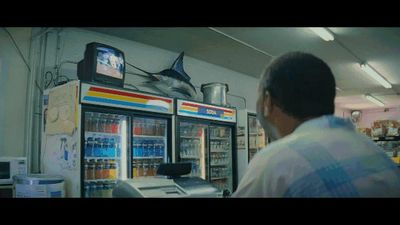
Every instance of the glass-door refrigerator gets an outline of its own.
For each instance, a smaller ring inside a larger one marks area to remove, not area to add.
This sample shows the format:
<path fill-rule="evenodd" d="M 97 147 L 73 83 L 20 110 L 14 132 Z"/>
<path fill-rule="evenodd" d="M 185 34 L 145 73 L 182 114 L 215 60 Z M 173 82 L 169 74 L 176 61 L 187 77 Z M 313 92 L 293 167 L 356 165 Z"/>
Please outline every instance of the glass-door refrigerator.
<path fill-rule="evenodd" d="M 173 99 L 142 92 L 134 91 L 127 89 L 110 87 L 75 81 L 45 91 L 44 109 L 48 112 L 43 122 L 47 124 L 43 130 L 42 139 L 43 168 L 41 172 L 64 175 L 68 197 L 111 197 L 111 192 L 117 180 L 141 176 L 154 176 L 159 163 L 170 161 L 172 145 L 172 129 Z"/>
<path fill-rule="evenodd" d="M 268 136 L 266 135 L 264 130 L 258 120 L 256 114 L 252 113 L 248 113 L 248 118 L 247 116 L 248 124 L 248 161 L 250 162 L 256 153 L 257 153 L 264 148 L 265 148 L 268 143 Z"/>
<path fill-rule="evenodd" d="M 197 176 L 209 181 L 222 190 L 228 190 L 231 194 L 235 189 L 237 184 L 236 179 L 236 154 L 235 147 L 236 113 L 236 109 L 195 102 L 177 99 L 176 110 L 177 110 L 176 125 L 176 143 L 175 160 L 179 162 L 188 162 L 192 163 L 192 171 L 190 176 Z"/>

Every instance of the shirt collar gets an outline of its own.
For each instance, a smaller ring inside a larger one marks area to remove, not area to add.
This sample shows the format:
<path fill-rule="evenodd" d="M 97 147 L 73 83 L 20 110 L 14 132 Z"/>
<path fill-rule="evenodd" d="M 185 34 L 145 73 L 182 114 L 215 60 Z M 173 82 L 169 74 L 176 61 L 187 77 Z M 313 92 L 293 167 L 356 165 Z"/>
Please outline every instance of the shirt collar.
<path fill-rule="evenodd" d="M 303 132 L 309 130 L 319 129 L 336 128 L 346 129 L 353 130 L 355 129 L 353 124 L 350 119 L 347 119 L 336 117 L 332 115 L 326 115 L 306 121 L 301 124 L 295 129 L 293 133 Z"/>

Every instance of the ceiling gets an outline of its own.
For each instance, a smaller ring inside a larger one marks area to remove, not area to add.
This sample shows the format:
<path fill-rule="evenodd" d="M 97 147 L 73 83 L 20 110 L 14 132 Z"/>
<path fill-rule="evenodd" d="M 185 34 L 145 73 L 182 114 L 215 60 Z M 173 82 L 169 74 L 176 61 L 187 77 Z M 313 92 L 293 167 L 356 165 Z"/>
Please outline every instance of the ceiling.
<path fill-rule="evenodd" d="M 326 61 L 330 66 L 335 76 L 337 85 L 342 91 L 338 91 L 337 106 L 349 109 L 361 109 L 374 108 L 378 107 L 361 96 L 367 92 L 375 96 L 385 103 L 387 107 L 395 107 L 400 105 L 400 95 L 396 95 L 400 90 L 400 32 L 400 28 L 338 28 L 334 27 L 328 28 L 335 34 L 335 41 L 325 42 L 308 28 L 292 27 L 279 28 L 255 27 L 222 27 L 214 28 L 198 27 L 192 28 L 188 27 L 154 28 L 117 28 L 93 27 L 86 29 L 155 46 L 179 53 L 185 50 L 185 55 L 227 68 L 244 74 L 258 78 L 262 71 L 272 58 L 289 51 L 299 50 L 312 53 Z M 384 76 L 393 85 L 393 89 L 386 89 L 370 78 L 361 70 L 358 63 L 366 61 Z"/>

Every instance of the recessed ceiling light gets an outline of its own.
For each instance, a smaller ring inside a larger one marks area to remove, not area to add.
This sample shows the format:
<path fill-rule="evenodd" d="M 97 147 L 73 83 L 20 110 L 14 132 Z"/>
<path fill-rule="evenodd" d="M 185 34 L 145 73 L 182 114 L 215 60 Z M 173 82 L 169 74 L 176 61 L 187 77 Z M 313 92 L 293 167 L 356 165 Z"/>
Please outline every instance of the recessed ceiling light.
<path fill-rule="evenodd" d="M 392 85 L 380 74 L 372 68 L 366 63 L 362 63 L 364 64 L 360 64 L 361 69 L 372 78 L 378 82 L 383 86 L 386 88 L 392 88 Z"/>
<path fill-rule="evenodd" d="M 334 36 L 333 35 L 328 29 L 320 27 L 310 27 L 312 28 L 308 28 L 310 29 L 320 37 L 324 40 L 327 41 L 332 41 L 334 40 Z"/>
<path fill-rule="evenodd" d="M 386 105 L 381 101 L 378 99 L 374 97 L 369 94 L 366 94 L 364 95 L 366 99 L 373 103 L 382 107 Z"/>

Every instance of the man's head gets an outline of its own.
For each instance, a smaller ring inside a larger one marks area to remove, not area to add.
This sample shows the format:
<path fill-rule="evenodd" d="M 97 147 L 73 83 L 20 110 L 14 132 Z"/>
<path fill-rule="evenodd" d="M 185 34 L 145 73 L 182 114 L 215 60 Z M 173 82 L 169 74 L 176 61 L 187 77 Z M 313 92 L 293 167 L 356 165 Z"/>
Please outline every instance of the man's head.
<path fill-rule="evenodd" d="M 257 114 L 261 124 L 272 139 L 276 139 L 289 134 L 300 124 L 306 120 L 324 115 L 329 115 L 334 113 L 334 100 L 336 92 L 335 86 L 335 79 L 328 65 L 320 59 L 308 53 L 296 52 L 291 52 L 283 55 L 272 61 L 265 71 L 262 75 L 259 85 L 259 95 L 257 103 Z"/>

